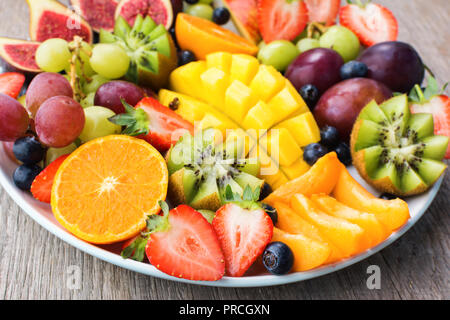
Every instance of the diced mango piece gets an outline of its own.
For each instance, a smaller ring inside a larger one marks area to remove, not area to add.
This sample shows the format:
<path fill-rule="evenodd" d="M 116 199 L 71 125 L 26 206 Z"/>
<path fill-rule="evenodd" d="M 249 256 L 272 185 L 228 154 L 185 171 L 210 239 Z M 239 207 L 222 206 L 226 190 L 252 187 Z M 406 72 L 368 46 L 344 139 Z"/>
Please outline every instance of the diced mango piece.
<path fill-rule="evenodd" d="M 321 158 L 304 174 L 290 181 L 277 190 L 271 193 L 263 202 L 273 205 L 276 202 L 282 202 L 289 203 L 290 199 L 297 193 L 301 193 L 307 196 L 320 193 L 329 194 L 335 187 L 341 172 L 342 168 L 345 168 L 341 162 L 339 161 L 335 152 L 330 152 Z"/>
<path fill-rule="evenodd" d="M 301 194 L 296 194 L 291 200 L 291 206 L 295 212 L 297 212 L 303 218 L 317 227 L 321 233 L 325 235 L 335 245 L 341 250 L 345 257 L 348 257 L 360 252 L 360 245 L 363 234 L 363 230 L 357 225 L 340 218 L 333 217 L 324 213 L 315 207 L 311 200 L 310 200 Z"/>
<path fill-rule="evenodd" d="M 275 203 L 274 207 L 276 208 L 278 215 L 278 221 L 276 226 L 282 230 L 288 233 L 293 234 L 301 234 L 307 237 L 317 241 L 321 243 L 325 243 L 331 248 L 331 253 L 326 262 L 327 263 L 332 263 L 338 261 L 343 258 L 343 255 L 339 249 L 331 242 L 322 235 L 317 227 L 307 221 L 294 211 L 293 211 L 289 205 L 282 203 Z"/>
<path fill-rule="evenodd" d="M 201 85 L 200 79 L 200 75 L 206 70 L 206 61 L 196 61 L 187 64 L 176 69 L 171 73 L 170 78 L 170 89 L 177 92 L 189 95 L 200 100 L 203 96 L 204 90 Z"/>
<path fill-rule="evenodd" d="M 226 91 L 225 96 L 225 107 L 223 110 L 228 116 L 238 123 L 242 122 L 245 116 L 251 107 L 255 106 L 258 100 L 256 96 L 252 92 L 249 87 L 248 87 L 239 80 L 234 80 L 231 84 Z"/>
<path fill-rule="evenodd" d="M 281 123 L 274 128 L 286 128 L 293 136 L 300 147 L 306 146 L 306 145 L 320 141 L 320 130 L 311 112 L 306 112 L 302 114 L 297 116 L 296 116 Z"/>
<path fill-rule="evenodd" d="M 257 73 L 251 82 L 250 87 L 256 96 L 257 95 L 262 101 L 266 102 L 270 100 L 274 96 L 285 86 L 285 79 L 276 69 L 271 66 L 264 65 L 260 65 Z"/>
<path fill-rule="evenodd" d="M 207 68 L 213 68 L 213 67 L 221 70 L 227 74 L 229 74 L 231 66 L 232 56 L 230 53 L 226 52 L 214 52 L 216 53 L 211 53 L 206 56 Z"/>
<path fill-rule="evenodd" d="M 178 99 L 177 109 L 174 111 L 180 116 L 194 124 L 196 121 L 200 121 L 204 117 L 205 113 L 209 111 L 211 107 L 204 103 L 195 99 L 182 94 L 164 89 L 161 89 L 159 92 L 158 98 L 161 104 L 168 106 L 176 99 Z"/>
<path fill-rule="evenodd" d="M 282 185 L 289 181 L 286 176 L 279 169 L 278 165 L 272 158 L 268 156 L 264 149 L 259 146 L 257 146 L 249 152 L 249 158 L 257 158 L 261 165 L 260 174 L 260 178 L 264 179 L 272 188 L 274 190 L 278 189 Z"/>
<path fill-rule="evenodd" d="M 303 152 L 302 150 L 302 154 L 299 159 L 298 159 L 291 165 L 287 167 L 285 166 L 281 166 L 280 169 L 285 173 L 289 180 L 291 180 L 299 177 L 305 173 L 310 169 L 310 167 L 303 159 Z"/>
<path fill-rule="evenodd" d="M 231 67 L 230 74 L 230 81 L 236 80 L 240 81 L 246 85 L 249 85 L 251 81 L 254 77 L 257 72 L 258 72 L 259 64 L 258 60 L 252 56 L 241 54 L 233 54 L 232 57 Z"/>
<path fill-rule="evenodd" d="M 219 113 L 206 113 L 202 120 L 198 123 L 196 123 L 195 130 L 203 130 L 209 128 L 214 128 L 222 132 L 222 137 L 225 137 L 227 129 L 237 128 L 237 126 L 224 116 Z"/>
<path fill-rule="evenodd" d="M 274 227 L 272 241 L 279 241 L 284 243 L 290 247 L 294 255 L 294 263 L 292 271 L 299 272 L 309 270 L 317 267 L 326 262 L 330 254 L 330 248 L 324 243 L 319 242 L 306 237 L 300 234 L 290 234 Z"/>
<path fill-rule="evenodd" d="M 278 123 L 294 113 L 299 113 L 301 114 L 309 111 L 308 107 L 299 94 L 287 79 L 286 84 L 284 88 L 278 93 L 268 102 L 268 106 L 272 111 L 275 116 L 275 123 Z"/>
<path fill-rule="evenodd" d="M 243 129 L 239 128 L 240 129 L 228 130 L 227 129 L 226 136 L 226 143 L 232 143 L 234 144 L 243 150 L 243 156 L 247 156 L 251 150 L 255 147 L 256 143 L 256 141 L 247 134 Z"/>
<path fill-rule="evenodd" d="M 261 147 L 265 149 L 273 160 L 278 163 L 282 166 L 289 166 L 291 165 L 302 156 L 302 150 L 298 146 L 295 141 L 291 134 L 285 129 L 281 128 L 282 129 L 273 129 L 268 131 L 267 135 L 261 138 L 259 142 L 260 142 Z"/>
<path fill-rule="evenodd" d="M 224 102 L 225 92 L 229 84 L 229 79 L 227 74 L 221 70 L 214 67 L 209 69 L 208 69 L 200 75 L 202 86 L 204 90 L 202 99 L 212 105 L 223 111 L 224 107 Z"/>
<path fill-rule="evenodd" d="M 254 129 L 259 131 L 259 129 L 267 130 L 273 125 L 274 121 L 274 115 L 263 101 L 259 101 L 258 103 L 249 110 L 242 123 L 243 128 L 248 129 Z"/>
<path fill-rule="evenodd" d="M 378 220 L 374 214 L 357 211 L 339 202 L 335 199 L 329 196 L 321 194 L 323 195 L 315 195 L 311 196 L 311 200 L 324 212 L 335 217 L 345 219 L 348 221 L 358 225 L 364 230 L 364 234 L 361 240 L 361 247 L 363 251 L 376 245 L 382 241 L 387 237 L 388 233 Z"/>
<path fill-rule="evenodd" d="M 345 167 L 344 167 L 339 176 L 335 187 L 333 191 L 333 195 L 337 200 L 354 209 L 374 214 L 381 223 L 391 231 L 398 229 L 406 223 L 410 217 L 408 205 L 406 202 L 398 198 L 393 200 L 386 200 L 377 198 L 368 191 L 353 178 Z"/>

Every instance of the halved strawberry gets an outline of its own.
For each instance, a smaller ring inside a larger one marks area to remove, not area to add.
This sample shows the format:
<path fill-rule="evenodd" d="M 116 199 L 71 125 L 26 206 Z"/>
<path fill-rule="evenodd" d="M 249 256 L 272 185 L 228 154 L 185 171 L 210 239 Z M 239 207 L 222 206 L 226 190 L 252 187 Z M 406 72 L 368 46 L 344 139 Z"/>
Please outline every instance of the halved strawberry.
<path fill-rule="evenodd" d="M 181 205 L 169 211 L 162 206 L 165 212 L 164 216 L 154 215 L 149 217 L 148 225 L 150 234 L 146 247 L 146 254 L 150 263 L 163 272 L 172 276 L 191 280 L 212 281 L 218 280 L 223 277 L 225 270 L 224 256 L 222 252 L 216 235 L 212 227 L 202 215 L 192 208 L 186 205 Z"/>
<path fill-rule="evenodd" d="M 300 0 L 258 0 L 258 20 L 260 31 L 265 42 L 269 43 L 275 40 L 293 40 L 303 31 L 307 24 L 308 20 L 308 10 L 304 1 Z"/>
<path fill-rule="evenodd" d="M 409 97 L 411 101 L 410 108 L 412 113 L 429 113 L 433 114 L 434 126 L 434 134 L 450 137 L 450 98 L 447 96 L 440 93 L 435 79 L 431 77 L 428 80 L 428 86 L 423 93 L 422 89 L 417 85 L 414 87 Z M 446 159 L 450 159 L 450 143 L 445 156 Z"/>
<path fill-rule="evenodd" d="M 23 74 L 15 72 L 8 72 L 6 73 L 0 74 L 0 93 L 2 93 L 10 96 L 14 98 L 17 98 L 25 81 L 25 77 Z"/>
<path fill-rule="evenodd" d="M 182 135 L 187 132 L 193 135 L 194 131 L 193 124 L 183 118 L 168 107 L 162 105 L 154 98 L 148 97 L 141 100 L 134 108 L 122 100 L 127 113 L 119 114 L 109 119 L 116 124 L 126 126 L 126 129 L 121 133 L 136 136 L 145 140 L 151 144 L 157 149 L 162 152 L 167 151 L 171 145 L 175 144 Z"/>
<path fill-rule="evenodd" d="M 341 7 L 339 15 L 341 25 L 345 26 L 356 34 L 363 45 L 370 46 L 380 42 L 391 41 L 397 40 L 398 32 L 398 23 L 392 12 L 386 8 L 378 4 L 368 3 L 364 5 L 360 4 L 351 4 Z"/>
<path fill-rule="evenodd" d="M 31 192 L 34 198 L 42 202 L 51 203 L 51 191 L 55 175 L 56 175 L 57 171 L 63 162 L 69 155 L 64 155 L 59 157 L 48 165 L 35 179 L 32 184 L 31 188 Z"/>
<path fill-rule="evenodd" d="M 304 0 L 308 9 L 309 22 L 315 22 L 324 23 L 328 26 L 335 24 L 337 16 L 339 12 L 340 4 L 341 0 Z"/>
<path fill-rule="evenodd" d="M 262 253 L 269 242 L 271 241 L 273 232 L 273 224 L 271 218 L 259 207 L 255 205 L 254 207 L 244 208 L 237 204 L 233 203 L 228 203 L 220 208 L 217 212 L 212 224 L 219 240 L 225 259 L 227 275 L 238 277 L 242 276 Z"/>

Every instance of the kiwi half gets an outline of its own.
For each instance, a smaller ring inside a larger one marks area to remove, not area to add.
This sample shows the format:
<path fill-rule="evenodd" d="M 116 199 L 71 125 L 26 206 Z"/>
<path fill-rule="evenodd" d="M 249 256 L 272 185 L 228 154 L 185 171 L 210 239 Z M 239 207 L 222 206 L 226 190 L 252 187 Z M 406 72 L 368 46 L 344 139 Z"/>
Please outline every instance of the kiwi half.
<path fill-rule="evenodd" d="M 445 170 L 447 166 L 442 161 L 449 141 L 448 137 L 434 135 L 434 126 L 432 114 L 424 113 L 411 114 L 408 104 L 408 99 L 406 95 L 400 95 L 390 99 L 379 105 L 374 100 L 363 108 L 356 121 L 351 134 L 351 150 L 354 165 L 365 180 L 379 191 L 392 193 L 398 196 L 408 196 L 421 193 L 430 188 Z"/>
<path fill-rule="evenodd" d="M 175 204 L 185 203 L 196 209 L 203 209 L 215 211 L 219 209 L 224 202 L 226 186 L 230 186 L 233 192 L 242 196 L 244 190 L 248 185 L 253 190 L 263 187 L 264 181 L 255 176 L 259 171 L 260 163 L 255 159 L 240 158 L 243 153 L 242 146 L 234 143 L 217 143 L 214 129 L 207 129 L 193 136 L 187 133 L 169 150 L 166 156 L 169 173 L 169 196 Z"/>
<path fill-rule="evenodd" d="M 116 21 L 113 33 L 107 31 L 102 29 L 100 32 L 100 43 L 114 43 L 122 47 L 127 53 L 130 58 L 130 66 L 126 75 L 126 79 L 144 86 L 148 86 L 156 91 L 167 85 L 170 72 L 174 70 L 177 66 L 177 53 L 175 45 L 171 36 L 163 25 L 157 25 L 148 15 L 144 18 L 140 15 L 138 15 L 133 26 L 130 26 L 124 18 L 119 16 Z"/>

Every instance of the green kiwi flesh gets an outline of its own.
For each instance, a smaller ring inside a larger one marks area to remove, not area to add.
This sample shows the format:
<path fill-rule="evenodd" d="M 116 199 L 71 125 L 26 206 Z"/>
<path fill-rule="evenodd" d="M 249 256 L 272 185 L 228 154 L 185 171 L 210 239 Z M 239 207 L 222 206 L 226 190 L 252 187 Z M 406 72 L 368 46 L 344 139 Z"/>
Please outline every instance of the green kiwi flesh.
<path fill-rule="evenodd" d="M 363 108 L 358 117 L 353 129 L 351 137 L 351 149 L 354 165 L 366 181 L 376 188 L 383 192 L 389 192 L 401 196 L 406 196 L 420 193 L 426 191 L 442 174 L 447 166 L 441 161 L 446 153 L 449 137 L 434 135 L 433 115 L 425 113 L 411 114 L 406 95 L 400 95 L 386 101 L 380 105 L 373 101 Z"/>

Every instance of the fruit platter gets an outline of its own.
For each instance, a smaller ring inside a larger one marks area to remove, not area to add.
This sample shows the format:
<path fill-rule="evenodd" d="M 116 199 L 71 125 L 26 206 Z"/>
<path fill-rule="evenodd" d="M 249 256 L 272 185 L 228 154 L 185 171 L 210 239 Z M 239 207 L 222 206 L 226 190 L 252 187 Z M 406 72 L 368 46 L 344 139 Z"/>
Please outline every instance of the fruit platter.
<path fill-rule="evenodd" d="M 441 79 L 436 79 L 414 46 L 397 39 L 400 26 L 390 10 L 374 1 L 300 0 L 71 0 L 69 7 L 55 0 L 25 0 L 29 6 L 29 40 L 0 37 L 0 184 L 29 216 L 50 232 L 80 250 L 121 267 L 155 277 L 194 284 L 230 287 L 270 286 L 306 280 L 342 269 L 366 258 L 394 242 L 418 221 L 436 196 L 445 175 L 450 154 L 450 102 Z"/>

